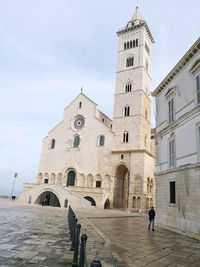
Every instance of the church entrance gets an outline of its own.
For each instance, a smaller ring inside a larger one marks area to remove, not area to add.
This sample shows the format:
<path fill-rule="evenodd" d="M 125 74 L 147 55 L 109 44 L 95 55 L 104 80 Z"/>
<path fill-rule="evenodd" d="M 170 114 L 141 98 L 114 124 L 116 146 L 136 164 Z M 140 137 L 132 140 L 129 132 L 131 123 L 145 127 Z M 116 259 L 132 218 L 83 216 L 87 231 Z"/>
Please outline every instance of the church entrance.
<path fill-rule="evenodd" d="M 60 207 L 60 202 L 56 195 L 52 192 L 48 191 L 46 191 L 44 192 L 38 196 L 37 200 L 36 200 L 35 204 L 38 204 L 44 206 L 49 206 Z"/>
<path fill-rule="evenodd" d="M 70 186 L 74 186 L 75 182 L 75 177 L 76 175 L 74 171 L 72 170 L 68 172 L 67 181 L 67 187 Z"/>
<path fill-rule="evenodd" d="M 117 167 L 115 177 L 114 191 L 113 208 L 120 208 L 124 209 L 128 208 L 128 204 L 129 188 L 129 178 L 130 174 L 128 168 L 122 164 Z"/>

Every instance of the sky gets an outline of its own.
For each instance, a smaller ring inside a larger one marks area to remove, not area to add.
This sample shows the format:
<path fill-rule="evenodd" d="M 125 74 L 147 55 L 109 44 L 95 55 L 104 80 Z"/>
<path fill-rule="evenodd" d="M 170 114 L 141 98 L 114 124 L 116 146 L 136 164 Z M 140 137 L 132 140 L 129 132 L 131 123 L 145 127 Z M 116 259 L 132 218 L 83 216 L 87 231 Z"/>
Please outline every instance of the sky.
<path fill-rule="evenodd" d="M 116 61 L 118 42 L 117 31 L 121 28 L 125 27 L 127 22 L 131 19 L 137 4 L 137 0 L 103 0 L 99 1 L 89 0 L 72 0 L 0 0 L 0 194 L 11 194 L 14 181 L 14 173 L 18 173 L 15 183 L 13 194 L 18 195 L 23 189 L 23 183 L 28 182 L 34 183 L 36 178 L 42 145 L 42 140 L 53 127 L 62 120 L 64 108 L 79 94 L 82 86 L 85 94 L 91 99 L 98 104 L 99 109 L 112 118 L 115 83 Z M 151 89 L 152 92 L 167 74 L 199 37 L 200 23 L 199 15 L 200 1 L 176 0 L 163 1 L 159 0 L 139 0 L 140 12 L 150 28 L 155 40 L 153 51 L 153 81 Z M 155 126 L 154 116 L 156 111 L 152 108 L 152 126 Z"/>

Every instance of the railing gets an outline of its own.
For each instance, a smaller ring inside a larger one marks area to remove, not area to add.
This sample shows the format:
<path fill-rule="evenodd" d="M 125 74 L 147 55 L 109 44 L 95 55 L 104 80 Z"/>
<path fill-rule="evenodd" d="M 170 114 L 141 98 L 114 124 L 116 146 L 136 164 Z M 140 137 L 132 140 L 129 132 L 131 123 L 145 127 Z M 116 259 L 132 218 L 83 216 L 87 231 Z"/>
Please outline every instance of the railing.
<path fill-rule="evenodd" d="M 88 267 L 86 256 L 86 248 L 87 236 L 86 234 L 82 234 L 80 239 L 81 226 L 82 225 L 78 223 L 78 220 L 71 206 L 69 206 L 68 213 L 68 217 L 69 233 L 71 242 L 71 246 L 70 250 L 73 251 L 74 251 L 73 256 L 72 267 Z M 100 260 L 96 259 L 94 259 L 91 264 L 90 267 L 102 267 Z"/>

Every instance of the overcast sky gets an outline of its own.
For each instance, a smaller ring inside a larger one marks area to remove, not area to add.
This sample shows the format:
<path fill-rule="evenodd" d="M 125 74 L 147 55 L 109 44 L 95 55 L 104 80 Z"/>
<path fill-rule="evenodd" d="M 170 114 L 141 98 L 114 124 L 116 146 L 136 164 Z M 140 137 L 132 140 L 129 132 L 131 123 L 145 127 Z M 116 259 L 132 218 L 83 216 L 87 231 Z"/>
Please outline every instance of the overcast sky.
<path fill-rule="evenodd" d="M 86 95 L 99 105 L 100 109 L 112 118 L 115 83 L 116 55 L 118 41 L 116 31 L 125 26 L 133 15 L 137 0 L 72 0 L 0 0 L 0 148 L 0 194 L 10 194 L 12 189 L 14 172 L 18 173 L 14 193 L 19 194 L 22 190 L 24 182 L 34 182 L 37 172 L 43 138 L 47 135 L 48 131 L 56 125 L 62 118 L 64 109 L 80 92 L 82 86 Z M 200 0 L 170 0 L 166 1 L 158 0 L 139 0 L 139 7 L 142 15 L 148 24 L 156 42 L 153 51 L 153 82 L 151 92 L 155 88 L 184 54 L 199 37 L 200 21 Z"/>

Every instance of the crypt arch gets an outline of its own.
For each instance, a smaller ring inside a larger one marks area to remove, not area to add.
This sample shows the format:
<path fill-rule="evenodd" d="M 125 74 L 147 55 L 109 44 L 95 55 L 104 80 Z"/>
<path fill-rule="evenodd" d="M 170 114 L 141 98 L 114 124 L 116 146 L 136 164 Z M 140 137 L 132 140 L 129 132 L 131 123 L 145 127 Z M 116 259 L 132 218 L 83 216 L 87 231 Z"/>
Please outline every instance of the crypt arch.
<path fill-rule="evenodd" d="M 96 206 L 96 202 L 95 201 L 92 197 L 88 196 L 83 197 L 91 203 L 91 206 Z"/>
<path fill-rule="evenodd" d="M 37 198 L 35 202 L 35 204 L 44 205 L 48 206 L 61 207 L 59 199 L 55 192 L 51 191 L 48 189 L 41 193 L 40 194 Z"/>

